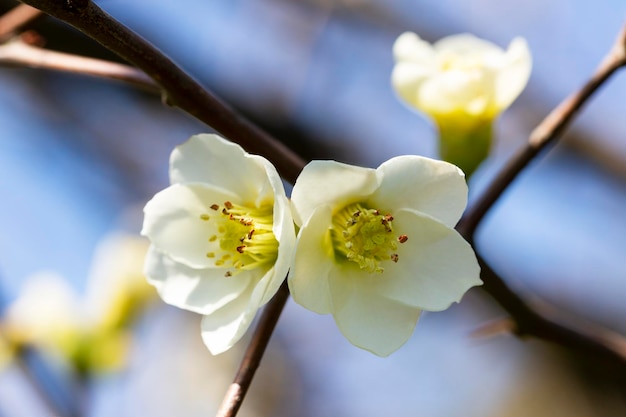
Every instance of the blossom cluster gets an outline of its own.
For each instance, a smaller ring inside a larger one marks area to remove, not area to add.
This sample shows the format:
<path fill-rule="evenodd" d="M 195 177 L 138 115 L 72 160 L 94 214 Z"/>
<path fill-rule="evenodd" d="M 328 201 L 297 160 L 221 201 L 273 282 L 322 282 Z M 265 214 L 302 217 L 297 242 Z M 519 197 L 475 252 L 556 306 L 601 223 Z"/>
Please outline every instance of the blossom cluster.
<path fill-rule="evenodd" d="M 290 292 L 297 303 L 319 314 L 332 314 L 340 330 L 352 344 L 381 356 L 388 355 L 408 341 L 422 310 L 439 311 L 458 301 L 470 287 L 480 284 L 478 264 L 472 248 L 453 228 L 467 205 L 467 188 L 463 172 L 452 164 L 418 156 L 401 156 L 391 159 L 375 169 L 357 167 L 333 161 L 313 161 L 305 167 L 296 182 L 289 200 L 276 169 L 263 157 L 246 153 L 241 147 L 213 134 L 200 134 L 192 137 L 173 151 L 170 160 L 170 186 L 156 194 L 146 205 L 142 232 L 151 242 L 145 265 L 145 274 L 165 302 L 203 315 L 201 330 L 203 341 L 213 354 L 221 353 L 235 344 L 248 329 L 258 309 L 270 300 L 287 277 Z"/>

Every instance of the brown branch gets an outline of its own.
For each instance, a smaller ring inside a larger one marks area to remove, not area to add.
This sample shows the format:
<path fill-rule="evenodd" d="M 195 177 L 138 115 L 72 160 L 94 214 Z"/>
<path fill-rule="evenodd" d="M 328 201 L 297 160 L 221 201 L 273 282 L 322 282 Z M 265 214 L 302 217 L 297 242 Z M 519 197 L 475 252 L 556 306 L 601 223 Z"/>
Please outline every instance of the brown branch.
<path fill-rule="evenodd" d="M 587 83 L 578 91 L 568 97 L 547 116 L 533 131 L 526 146 L 520 151 L 496 177 L 487 189 L 480 197 L 468 210 L 457 226 L 457 230 L 467 239 L 472 241 L 476 229 L 485 215 L 522 170 L 547 146 L 555 143 L 577 113 L 586 102 L 604 83 L 615 71 L 626 64 L 626 25 L 620 33 L 611 49 Z"/>
<path fill-rule="evenodd" d="M 112 18 L 90 0 L 21 0 L 30 5 L 77 28 L 143 71 L 162 87 L 169 103 L 175 105 L 208 125 L 229 139 L 239 144 L 251 153 L 262 155 L 272 161 L 281 175 L 287 180 L 293 183 L 306 162 L 284 145 L 256 126 L 245 119 L 174 64 L 171 60 L 142 38 Z"/>
<path fill-rule="evenodd" d="M 144 73 L 130 66 L 102 60 L 47 50 L 31 45 L 20 38 L 16 38 L 4 44 L 0 44 L 0 65 L 16 65 L 34 68 L 47 69 L 78 74 L 93 76 L 122 81 L 144 90 L 156 93 L 160 92 L 160 88 Z"/>
<path fill-rule="evenodd" d="M 262 314 L 256 329 L 246 351 L 237 373 L 224 398 L 216 417 L 234 417 L 237 413 L 241 405 L 261 360 L 272 333 L 289 296 L 289 292 L 286 280 L 285 280 L 277 293 L 267 305 Z"/>
<path fill-rule="evenodd" d="M 3 42 L 26 25 L 42 15 L 41 11 L 28 5 L 20 5 L 0 17 L 0 43 Z"/>
<path fill-rule="evenodd" d="M 559 345 L 568 347 L 571 351 L 586 359 L 600 360 L 614 369 L 619 369 L 615 374 L 626 382 L 626 374 L 623 370 L 626 366 L 626 338 L 617 333 L 597 325 L 588 324 L 584 325 L 579 321 L 573 322 L 564 317 L 555 309 L 537 305 L 531 306 L 520 299 L 502 280 L 480 256 L 479 261 L 481 268 L 481 277 L 484 283 L 483 289 L 493 297 L 514 319 L 514 333 L 521 337 L 526 336 L 533 336 Z"/>
<path fill-rule="evenodd" d="M 461 220 L 456 229 L 469 241 L 473 242 L 475 230 L 484 216 L 520 172 L 547 146 L 555 143 L 576 114 L 590 97 L 619 68 L 626 65 L 626 26 L 624 26 L 612 48 L 588 82 L 578 91 L 567 98 L 545 118 L 531 134 L 527 145 L 498 175 L 486 191 Z M 568 347 L 580 353 L 590 353 L 609 361 L 620 364 L 621 368 L 626 367 L 626 342 L 624 337 L 595 326 L 588 326 L 584 329 L 552 319 L 549 313 L 528 304 L 501 279 L 483 260 L 479 259 L 482 269 L 481 274 L 484 284 L 482 288 L 494 298 L 514 319 L 518 335 L 530 335 Z"/>

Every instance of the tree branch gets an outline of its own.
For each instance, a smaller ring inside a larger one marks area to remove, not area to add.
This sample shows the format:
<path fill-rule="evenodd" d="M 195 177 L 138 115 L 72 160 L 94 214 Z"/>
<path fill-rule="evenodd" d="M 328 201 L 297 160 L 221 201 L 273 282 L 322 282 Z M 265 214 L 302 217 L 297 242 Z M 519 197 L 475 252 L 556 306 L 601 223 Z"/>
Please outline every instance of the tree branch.
<path fill-rule="evenodd" d="M 164 89 L 168 103 L 177 106 L 208 125 L 232 141 L 238 143 L 249 152 L 264 156 L 272 161 L 283 178 L 293 183 L 306 162 L 287 147 L 241 116 L 174 64 L 171 60 L 142 38 L 112 18 L 91 1 L 87 0 L 22 0 L 22 2 L 37 8 L 50 15 L 70 24 L 142 70 Z"/>
<path fill-rule="evenodd" d="M 72 73 L 106 78 L 125 82 L 149 92 L 158 93 L 160 89 L 149 76 L 133 67 L 125 65 L 107 61 L 47 50 L 29 44 L 19 37 L 0 45 L 0 65 L 17 65 Z"/>
<path fill-rule="evenodd" d="M 513 332 L 520 337 L 533 336 L 568 348 L 575 353 L 586 359 L 599 360 L 615 371 L 615 376 L 621 379 L 626 384 L 626 338 L 617 333 L 597 325 L 584 325 L 578 321 L 574 322 L 559 314 L 557 310 L 537 305 L 532 306 L 522 301 L 516 293 L 515 294 L 479 255 L 479 263 L 481 267 L 481 277 L 484 283 L 483 289 L 493 297 L 514 319 Z"/>
<path fill-rule="evenodd" d="M 0 43 L 11 37 L 16 32 L 35 19 L 43 15 L 41 11 L 28 5 L 20 5 L 0 17 Z"/>
<path fill-rule="evenodd" d="M 215 417 L 234 417 L 237 413 L 241 405 L 258 367 L 277 322 L 289 296 L 289 292 L 286 279 L 277 293 L 267 305 L 264 309 L 254 334 L 248 346 L 233 383 L 230 386 Z"/>

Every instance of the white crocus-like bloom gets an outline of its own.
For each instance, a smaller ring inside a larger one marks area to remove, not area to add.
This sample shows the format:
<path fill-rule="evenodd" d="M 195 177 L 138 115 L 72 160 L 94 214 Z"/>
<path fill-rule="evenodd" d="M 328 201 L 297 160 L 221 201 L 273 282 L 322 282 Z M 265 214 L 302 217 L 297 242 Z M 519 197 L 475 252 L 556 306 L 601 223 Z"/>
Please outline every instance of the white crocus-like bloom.
<path fill-rule="evenodd" d="M 525 39 L 517 38 L 513 40 L 506 51 L 492 43 L 469 34 L 462 34 L 446 37 L 431 45 L 421 39 L 415 33 L 407 32 L 399 36 L 392 49 L 396 63 L 392 75 L 392 85 L 400 97 L 410 106 L 429 115 L 437 123 L 441 137 L 441 157 L 460 166 L 469 175 L 488 154 L 491 141 L 493 120 L 513 102 L 526 86 L 531 71 L 532 61 Z"/>
<path fill-rule="evenodd" d="M 277 291 L 288 272 L 295 244 L 295 233 L 289 205 L 280 177 L 270 162 L 259 156 L 247 154 L 242 148 L 215 135 L 204 134 L 194 136 L 174 150 L 170 159 L 170 176 L 171 186 L 158 193 L 146 205 L 142 234 L 150 238 L 151 244 L 146 260 L 145 272 L 149 282 L 155 286 L 163 300 L 172 305 L 204 315 L 202 323 L 202 338 L 211 352 L 217 354 L 229 349 L 246 331 L 259 308 L 270 300 Z"/>
<path fill-rule="evenodd" d="M 405 343 L 411 335 L 422 310 L 441 311 L 458 301 L 470 287 L 481 284 L 478 264 L 472 248 L 453 228 L 466 207 L 467 189 L 463 173 L 456 167 L 448 163 L 417 156 L 400 156 L 385 162 L 377 170 L 347 165 L 333 161 L 315 161 L 306 166 L 296 182 L 292 195 L 292 209 L 295 221 L 300 227 L 294 264 L 289 275 L 289 286 L 294 300 L 303 306 L 320 314 L 332 314 L 341 332 L 355 345 L 381 356 L 387 356 Z"/>

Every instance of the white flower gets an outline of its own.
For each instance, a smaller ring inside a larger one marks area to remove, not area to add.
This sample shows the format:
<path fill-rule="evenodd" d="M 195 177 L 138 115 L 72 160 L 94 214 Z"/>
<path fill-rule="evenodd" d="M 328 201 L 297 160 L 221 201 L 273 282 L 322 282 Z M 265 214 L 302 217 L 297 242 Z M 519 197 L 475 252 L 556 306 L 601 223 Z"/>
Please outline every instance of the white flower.
<path fill-rule="evenodd" d="M 422 40 L 415 33 L 407 32 L 399 36 L 392 48 L 396 63 L 392 73 L 392 85 L 400 97 L 410 106 L 429 115 L 436 122 L 440 136 L 440 157 L 460 167 L 469 176 L 487 156 L 491 145 L 493 120 L 513 102 L 525 87 L 530 75 L 532 63 L 530 52 L 524 39 L 518 38 L 513 40 L 506 51 L 491 43 L 469 34 L 462 34 L 446 37 L 432 45 Z"/>
<path fill-rule="evenodd" d="M 392 75 L 392 84 L 400 96 L 410 105 L 436 118 L 455 113 L 461 113 L 477 117 L 492 119 L 510 105 L 525 87 L 531 72 L 531 57 L 525 39 L 515 38 L 506 51 L 488 41 L 480 39 L 470 34 L 462 34 L 446 37 L 432 45 L 422 40 L 415 33 L 405 32 L 397 39 L 393 47 L 393 51 L 396 62 Z"/>
<path fill-rule="evenodd" d="M 355 345 L 381 356 L 387 356 L 406 342 L 411 335 L 422 310 L 439 311 L 458 301 L 470 287 L 481 284 L 478 265 L 472 248 L 453 228 L 466 206 L 467 189 L 463 174 L 459 169 L 448 163 L 417 156 L 400 156 L 385 162 L 377 170 L 347 165 L 333 161 L 315 161 L 306 166 L 296 182 L 292 195 L 292 210 L 296 224 L 300 226 L 294 263 L 289 275 L 289 285 L 294 301 L 320 314 L 332 314 L 341 332 Z"/>
<path fill-rule="evenodd" d="M 86 327 L 87 321 L 84 317 L 80 300 L 71 286 L 58 274 L 48 271 L 42 271 L 30 277 L 26 280 L 19 297 L 9 306 L 3 323 L 10 339 L 18 344 L 25 343 L 43 345 L 51 349 L 64 351 L 68 345 L 73 344 L 78 334 Z"/>
<path fill-rule="evenodd" d="M 289 205 L 281 180 L 274 167 L 263 157 L 246 154 L 242 148 L 215 135 L 202 134 L 194 136 L 174 150 L 170 159 L 170 187 L 156 194 L 144 209 L 145 216 L 142 234 L 150 238 L 151 244 L 146 260 L 145 270 L 148 281 L 154 285 L 165 302 L 204 315 L 202 323 L 202 338 L 211 352 L 217 354 L 229 349 L 246 331 L 259 308 L 275 294 L 288 272 L 295 243 L 295 233 Z"/>

